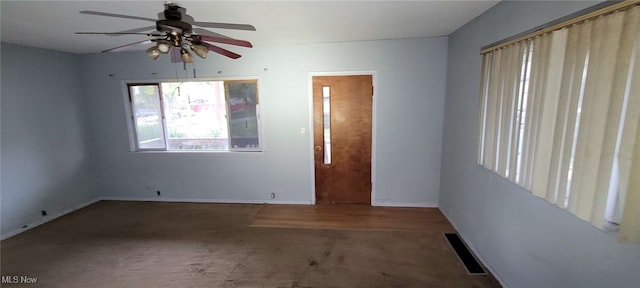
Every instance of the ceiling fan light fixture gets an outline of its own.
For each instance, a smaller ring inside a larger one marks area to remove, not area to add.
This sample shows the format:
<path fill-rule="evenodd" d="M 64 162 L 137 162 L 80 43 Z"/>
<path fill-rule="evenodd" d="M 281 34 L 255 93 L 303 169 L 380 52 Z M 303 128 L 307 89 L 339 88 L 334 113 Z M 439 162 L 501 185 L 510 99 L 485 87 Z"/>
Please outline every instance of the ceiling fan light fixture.
<path fill-rule="evenodd" d="M 161 53 L 156 46 L 154 46 L 146 50 L 147 55 L 151 58 L 151 59 L 156 60 L 160 57 Z"/>
<path fill-rule="evenodd" d="M 208 48 L 202 45 L 197 44 L 193 44 L 192 46 L 191 44 L 191 48 L 197 56 L 198 55 L 200 58 L 205 59 L 206 59 Z"/>
<path fill-rule="evenodd" d="M 191 54 L 189 53 L 187 49 L 183 48 L 181 48 L 180 52 L 182 61 L 185 63 L 191 63 L 193 62 L 193 58 Z"/>
<path fill-rule="evenodd" d="M 167 40 L 158 40 L 157 43 L 157 48 L 159 51 L 159 52 L 164 54 L 168 53 L 171 49 L 172 45 L 170 44 L 172 43 Z"/>

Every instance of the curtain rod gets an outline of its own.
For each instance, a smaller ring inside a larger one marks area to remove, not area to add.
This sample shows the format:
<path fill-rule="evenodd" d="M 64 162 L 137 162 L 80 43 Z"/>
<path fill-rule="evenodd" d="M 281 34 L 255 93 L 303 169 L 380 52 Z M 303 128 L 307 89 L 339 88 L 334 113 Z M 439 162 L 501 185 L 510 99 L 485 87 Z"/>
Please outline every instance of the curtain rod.
<path fill-rule="evenodd" d="M 481 54 L 485 54 L 492 51 L 497 50 L 515 43 L 536 37 L 540 35 L 567 27 L 574 24 L 592 19 L 602 15 L 629 8 L 640 4 L 640 0 L 627 0 L 625 1 L 606 1 L 551 22 L 547 23 L 524 32 L 491 44 L 490 44 L 481 48 Z"/>

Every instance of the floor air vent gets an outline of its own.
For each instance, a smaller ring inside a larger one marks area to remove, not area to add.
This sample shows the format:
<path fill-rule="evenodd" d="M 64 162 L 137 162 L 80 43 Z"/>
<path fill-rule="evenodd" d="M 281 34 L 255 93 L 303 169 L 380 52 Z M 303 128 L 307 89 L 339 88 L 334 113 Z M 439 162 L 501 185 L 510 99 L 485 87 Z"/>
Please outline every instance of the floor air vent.
<path fill-rule="evenodd" d="M 467 247 L 457 233 L 444 233 L 445 238 L 446 238 L 460 260 L 463 264 L 467 270 L 469 274 L 474 275 L 486 275 L 485 271 L 475 257 Z"/>

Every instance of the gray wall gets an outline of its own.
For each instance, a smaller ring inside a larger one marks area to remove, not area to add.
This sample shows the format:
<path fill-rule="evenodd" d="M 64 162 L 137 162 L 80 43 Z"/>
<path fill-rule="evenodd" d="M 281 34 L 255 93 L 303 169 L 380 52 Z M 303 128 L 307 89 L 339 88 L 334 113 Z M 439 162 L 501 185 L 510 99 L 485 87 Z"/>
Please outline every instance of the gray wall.
<path fill-rule="evenodd" d="M 87 127 L 85 122 L 87 118 L 83 97 L 80 57 L 76 55 L 11 45 L 2 43 L 1 48 L 1 72 L 2 76 L 1 95 L 1 159 L 1 234 L 4 238 L 10 233 L 19 231 L 25 225 L 36 224 L 74 208 L 97 197 L 93 188 L 94 176 L 91 172 Z M 49 216 L 42 218 L 40 210 L 47 210 Z"/>
<path fill-rule="evenodd" d="M 476 142 L 481 60 L 479 53 L 480 47 L 556 19 L 595 4 L 595 2 L 547 2 L 519 2 L 502 2 L 450 35 L 449 44 L 447 87 L 440 202 L 441 209 L 503 282 L 510 287 L 638 287 L 640 283 L 640 247 L 636 244 L 621 244 L 617 242 L 616 234 L 603 232 L 496 175 L 476 165 Z"/>
<path fill-rule="evenodd" d="M 92 122 L 92 128 L 98 159 L 102 195 L 113 198 L 207 201 L 303 203 L 312 202 L 312 163 L 310 138 L 308 134 L 301 135 L 300 128 L 310 129 L 308 72 L 363 71 L 377 71 L 376 101 L 377 106 L 375 134 L 375 202 L 380 205 L 413 205 L 436 206 L 438 202 L 447 51 L 447 38 L 418 39 L 261 47 L 250 49 L 237 48 L 244 56 L 238 60 L 229 60 L 211 53 L 206 61 L 196 59 L 197 77 L 236 76 L 260 76 L 262 85 L 261 98 L 263 131 L 266 153 L 130 153 L 122 80 L 175 79 L 177 73 L 182 80 L 186 76 L 181 65 L 173 65 L 166 56 L 154 62 L 140 52 L 89 55 L 84 57 L 84 79 Z M 272 192 L 278 196 L 273 202 L 269 197 Z M 156 197 L 156 190 L 162 191 L 162 197 Z"/>

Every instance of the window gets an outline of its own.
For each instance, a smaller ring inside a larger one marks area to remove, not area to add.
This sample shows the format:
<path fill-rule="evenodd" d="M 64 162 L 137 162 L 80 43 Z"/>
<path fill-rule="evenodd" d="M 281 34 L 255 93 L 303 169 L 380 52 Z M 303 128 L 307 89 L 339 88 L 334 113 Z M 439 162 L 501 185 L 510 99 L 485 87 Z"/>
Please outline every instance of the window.
<path fill-rule="evenodd" d="M 322 88 L 323 102 L 322 107 L 323 105 L 323 135 L 324 151 L 323 164 L 331 164 L 331 123 L 330 90 L 331 92 L 330 86 L 323 86 Z"/>
<path fill-rule="evenodd" d="M 136 147 L 138 151 L 152 150 L 191 151 L 195 150 L 218 151 L 261 151 L 259 120 L 259 101 L 257 79 L 242 80 L 143 83 L 128 83 L 128 90 L 131 107 Z"/>
<path fill-rule="evenodd" d="M 620 238 L 624 241 L 640 242 L 639 213 L 637 207 L 628 208 L 640 200 L 640 182 L 631 175 L 640 175 L 640 28 L 640 6 L 623 3 L 616 9 L 609 8 L 608 12 L 530 36 L 496 48 L 483 50 L 483 63 L 479 126 L 478 163 L 600 228 L 620 225 Z"/>

